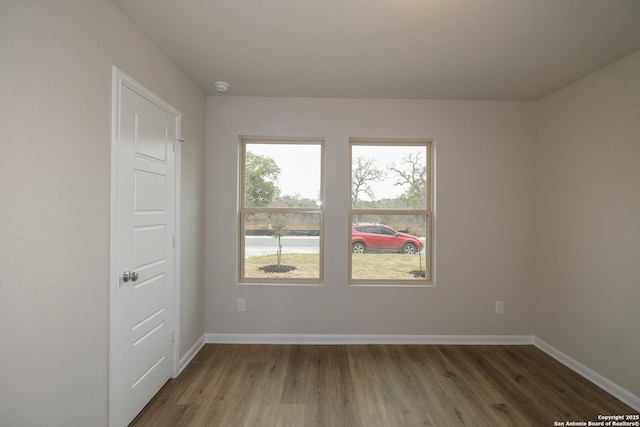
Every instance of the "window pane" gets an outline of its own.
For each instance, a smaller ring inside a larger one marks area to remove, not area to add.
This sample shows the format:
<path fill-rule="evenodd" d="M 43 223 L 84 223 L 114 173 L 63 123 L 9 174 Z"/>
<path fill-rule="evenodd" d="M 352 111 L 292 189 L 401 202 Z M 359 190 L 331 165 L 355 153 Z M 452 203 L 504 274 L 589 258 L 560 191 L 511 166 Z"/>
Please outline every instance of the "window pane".
<path fill-rule="evenodd" d="M 428 155 L 427 147 L 423 145 L 354 145 L 352 147 L 352 207 L 362 209 L 427 209 L 430 196 L 429 192 Z"/>
<path fill-rule="evenodd" d="M 263 279 L 320 279 L 320 213 L 281 213 L 277 214 L 259 213 L 245 213 L 243 217 L 244 225 L 244 265 L 243 278 Z"/>
<path fill-rule="evenodd" d="M 245 206 L 251 208 L 274 208 L 283 207 L 306 208 L 316 208 L 320 205 L 321 195 L 321 144 L 305 144 L 247 143 L 245 149 Z"/>
<path fill-rule="evenodd" d="M 406 280 L 425 281 L 430 278 L 430 274 L 428 262 L 427 245 L 429 237 L 428 215 L 353 215 L 352 220 L 352 234 L 351 238 L 352 246 L 351 260 L 352 272 L 351 279 L 356 280 Z"/>

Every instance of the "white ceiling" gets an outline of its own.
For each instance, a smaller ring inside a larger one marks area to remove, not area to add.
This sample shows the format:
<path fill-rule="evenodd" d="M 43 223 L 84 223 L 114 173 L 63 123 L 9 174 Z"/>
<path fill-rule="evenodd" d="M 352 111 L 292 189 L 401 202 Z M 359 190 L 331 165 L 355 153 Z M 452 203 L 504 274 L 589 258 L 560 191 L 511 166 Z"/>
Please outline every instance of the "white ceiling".
<path fill-rule="evenodd" d="M 208 94 L 214 95 L 213 81 L 224 80 L 231 84 L 229 95 L 382 98 L 459 99 L 503 99 L 536 100 L 640 49 L 640 0 L 113 0 L 122 10 Z"/>

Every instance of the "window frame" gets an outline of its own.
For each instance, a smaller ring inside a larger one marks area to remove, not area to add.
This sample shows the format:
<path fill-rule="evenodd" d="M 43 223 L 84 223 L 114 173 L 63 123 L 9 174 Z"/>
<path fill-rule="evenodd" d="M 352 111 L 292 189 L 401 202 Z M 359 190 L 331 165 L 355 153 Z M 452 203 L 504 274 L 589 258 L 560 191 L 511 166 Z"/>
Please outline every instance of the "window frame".
<path fill-rule="evenodd" d="M 349 211 L 348 236 L 349 257 L 348 262 L 348 285 L 353 286 L 363 286 L 414 287 L 430 287 L 435 286 L 433 265 L 434 253 L 434 215 L 435 197 L 434 168 L 435 164 L 434 157 L 434 141 L 430 139 L 386 139 L 364 138 L 349 138 Z M 354 208 L 352 198 L 353 148 L 355 146 L 410 146 L 425 147 L 426 151 L 427 182 L 427 206 L 423 209 L 372 209 Z M 354 218 L 360 215 L 377 215 L 381 216 L 392 215 L 418 215 L 425 216 L 426 234 L 426 240 L 424 248 L 425 256 L 425 270 L 426 274 L 424 279 L 354 279 L 352 261 L 353 255 L 351 232 Z"/>
<path fill-rule="evenodd" d="M 324 166 L 325 162 L 325 139 L 318 137 L 270 137 L 240 136 L 239 157 L 239 179 L 238 228 L 238 270 L 237 283 L 244 285 L 277 285 L 292 286 L 323 285 L 324 260 L 323 251 L 324 233 L 325 180 Z M 277 214 L 319 214 L 319 265 L 318 278 L 302 278 L 298 277 L 292 278 L 245 277 L 245 251 L 246 215 L 254 213 Z M 246 207 L 246 153 L 248 144 L 299 145 L 318 145 L 320 149 L 320 205 L 315 208 L 306 207 L 302 208 L 294 207 Z"/>

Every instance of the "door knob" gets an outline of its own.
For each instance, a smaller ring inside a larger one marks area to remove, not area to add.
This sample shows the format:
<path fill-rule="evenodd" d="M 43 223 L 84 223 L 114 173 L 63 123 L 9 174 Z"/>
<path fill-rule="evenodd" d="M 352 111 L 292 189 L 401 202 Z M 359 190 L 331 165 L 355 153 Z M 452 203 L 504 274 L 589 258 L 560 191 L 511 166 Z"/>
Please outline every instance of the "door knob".
<path fill-rule="evenodd" d="M 137 281 L 139 277 L 139 274 L 136 272 L 125 271 L 122 276 L 122 279 L 125 283 L 130 281 L 131 280 L 133 282 Z"/>

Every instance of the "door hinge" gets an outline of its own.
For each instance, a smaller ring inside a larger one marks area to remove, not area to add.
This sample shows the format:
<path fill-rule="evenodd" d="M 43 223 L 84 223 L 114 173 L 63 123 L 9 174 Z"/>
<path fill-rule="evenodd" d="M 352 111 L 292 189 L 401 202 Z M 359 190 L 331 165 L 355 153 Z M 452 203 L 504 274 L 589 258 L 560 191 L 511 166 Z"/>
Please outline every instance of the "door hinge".
<path fill-rule="evenodd" d="M 174 248 L 178 247 L 177 246 L 177 237 L 175 234 L 172 239 L 172 243 Z"/>
<path fill-rule="evenodd" d="M 173 329 L 171 335 L 171 340 L 172 342 L 176 342 L 177 334 L 177 330 L 175 329 Z"/>
<path fill-rule="evenodd" d="M 183 143 L 184 141 L 184 139 L 180 138 L 176 138 L 174 142 L 173 149 L 174 152 L 176 152 L 178 147 L 178 143 Z"/>

